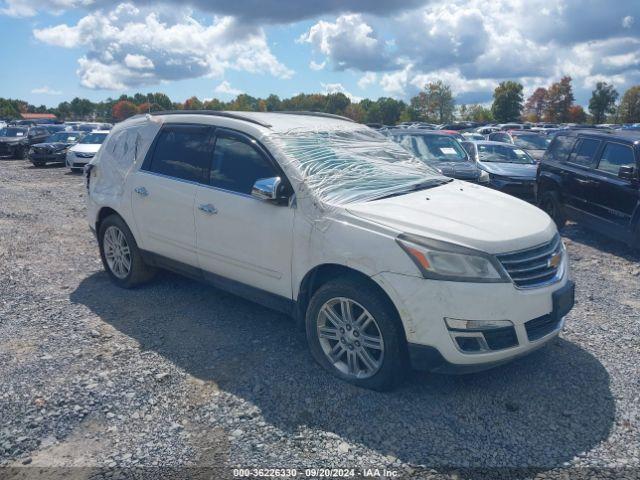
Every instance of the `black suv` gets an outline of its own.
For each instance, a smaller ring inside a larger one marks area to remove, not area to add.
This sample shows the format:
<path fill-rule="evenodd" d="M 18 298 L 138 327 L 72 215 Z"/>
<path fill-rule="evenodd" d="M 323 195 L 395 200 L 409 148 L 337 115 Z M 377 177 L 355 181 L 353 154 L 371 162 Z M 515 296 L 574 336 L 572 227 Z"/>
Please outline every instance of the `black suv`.
<path fill-rule="evenodd" d="M 554 220 L 560 229 L 569 218 L 614 238 L 621 239 L 640 249 L 640 132 L 620 131 L 609 133 L 595 130 L 583 131 L 575 130 L 558 133 L 547 150 L 539 166 L 537 176 L 537 202 Z"/>
<path fill-rule="evenodd" d="M 26 158 L 31 145 L 44 141 L 49 135 L 48 131 L 42 127 L 21 127 L 10 126 L 0 129 L 0 158 Z"/>

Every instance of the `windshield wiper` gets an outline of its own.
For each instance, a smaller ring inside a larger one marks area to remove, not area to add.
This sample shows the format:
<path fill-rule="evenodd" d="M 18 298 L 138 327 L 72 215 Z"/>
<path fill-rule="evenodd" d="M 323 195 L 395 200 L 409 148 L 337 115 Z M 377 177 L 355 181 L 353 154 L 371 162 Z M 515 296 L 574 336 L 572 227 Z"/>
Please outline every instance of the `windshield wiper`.
<path fill-rule="evenodd" d="M 451 182 L 453 179 L 441 180 L 431 180 L 412 185 L 406 189 L 405 189 L 372 199 L 370 201 L 380 200 L 403 195 L 417 191 L 423 190 L 435 187 Z"/>

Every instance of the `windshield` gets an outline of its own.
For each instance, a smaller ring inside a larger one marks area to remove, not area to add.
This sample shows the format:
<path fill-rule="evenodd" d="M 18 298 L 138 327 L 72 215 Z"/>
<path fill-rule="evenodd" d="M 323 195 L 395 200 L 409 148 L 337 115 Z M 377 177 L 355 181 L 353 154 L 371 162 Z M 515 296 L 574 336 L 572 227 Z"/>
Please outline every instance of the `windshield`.
<path fill-rule="evenodd" d="M 463 162 L 468 160 L 467 155 L 458 141 L 450 136 L 428 135 L 396 135 L 393 139 L 420 158 L 429 161 Z"/>
<path fill-rule="evenodd" d="M 539 150 L 545 150 L 549 142 L 548 138 L 538 135 L 513 135 L 513 140 L 515 145 L 520 147 L 524 149 Z"/>
<path fill-rule="evenodd" d="M 79 138 L 77 133 L 60 132 L 52 135 L 47 138 L 47 142 L 53 143 L 58 142 L 67 143 L 76 142 Z"/>
<path fill-rule="evenodd" d="M 102 144 L 104 141 L 107 135 L 106 133 L 89 133 L 82 139 L 80 143 L 85 144 Z"/>
<path fill-rule="evenodd" d="M 365 130 L 343 131 L 298 132 L 294 131 L 272 135 L 271 138 L 290 159 L 293 167 L 298 170 L 302 182 L 301 193 L 306 189 L 313 191 L 321 200 L 334 204 L 343 204 L 355 202 L 368 201 L 445 183 L 449 180 L 386 137 L 370 129 Z"/>
<path fill-rule="evenodd" d="M 0 137 L 19 137 L 26 136 L 27 132 L 26 129 L 18 128 L 4 128 L 0 130 Z"/>
<path fill-rule="evenodd" d="M 482 162 L 495 162 L 508 163 L 531 164 L 535 164 L 534 159 L 522 149 L 513 146 L 505 145 L 477 144 L 479 160 Z"/>

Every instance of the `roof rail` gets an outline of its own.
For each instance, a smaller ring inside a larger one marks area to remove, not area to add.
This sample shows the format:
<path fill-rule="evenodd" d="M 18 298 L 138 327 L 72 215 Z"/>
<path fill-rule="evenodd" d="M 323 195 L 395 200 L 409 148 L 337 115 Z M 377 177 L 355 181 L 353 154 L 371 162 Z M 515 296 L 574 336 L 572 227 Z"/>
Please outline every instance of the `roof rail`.
<path fill-rule="evenodd" d="M 230 118 L 240 120 L 256 124 L 270 129 L 272 125 L 255 119 L 243 116 L 239 112 L 238 114 L 224 111 L 204 110 L 173 110 L 171 111 L 158 111 L 149 113 L 147 114 L 152 116 L 167 115 L 206 115 Z M 251 111 L 246 113 L 252 113 Z"/>
<path fill-rule="evenodd" d="M 322 112 L 310 111 L 273 111 L 272 113 L 284 114 L 295 115 L 301 115 L 321 117 L 337 119 L 348 121 L 354 123 L 356 122 L 350 118 L 343 116 Z"/>

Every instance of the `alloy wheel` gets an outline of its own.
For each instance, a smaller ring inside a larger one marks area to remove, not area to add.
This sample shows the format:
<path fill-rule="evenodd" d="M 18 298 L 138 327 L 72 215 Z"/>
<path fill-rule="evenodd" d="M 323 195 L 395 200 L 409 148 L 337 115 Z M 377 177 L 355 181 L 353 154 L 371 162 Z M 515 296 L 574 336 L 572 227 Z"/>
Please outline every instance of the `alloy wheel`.
<path fill-rule="evenodd" d="M 348 298 L 340 297 L 328 300 L 319 311 L 317 318 L 317 334 L 320 345 L 327 359 L 334 367 L 347 376 L 359 379 L 368 378 L 376 374 L 381 367 L 384 359 L 384 343 L 381 331 L 374 317 L 360 304 Z"/>
<path fill-rule="evenodd" d="M 125 235 L 120 229 L 115 226 L 109 226 L 105 231 L 103 239 L 103 245 L 105 258 L 111 272 L 119 279 L 125 279 L 129 274 L 132 262 L 130 249 Z"/>

